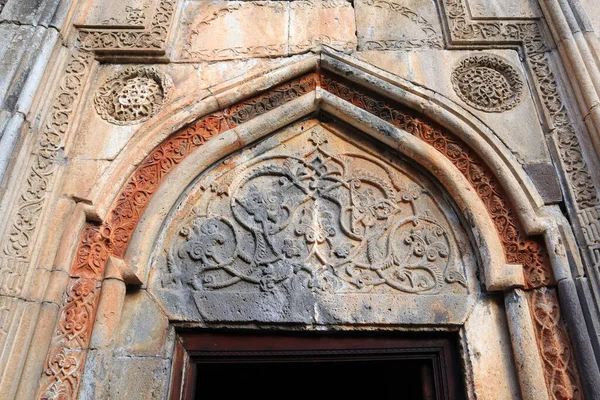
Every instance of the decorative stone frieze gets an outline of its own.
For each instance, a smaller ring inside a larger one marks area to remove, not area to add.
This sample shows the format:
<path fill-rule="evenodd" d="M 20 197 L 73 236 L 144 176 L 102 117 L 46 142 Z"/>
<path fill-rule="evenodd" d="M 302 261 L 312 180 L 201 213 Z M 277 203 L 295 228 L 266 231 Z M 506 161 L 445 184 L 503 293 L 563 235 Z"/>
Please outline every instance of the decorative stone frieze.
<path fill-rule="evenodd" d="M 100 25 L 121 26 L 121 25 L 126 26 L 143 27 L 144 23 L 146 19 L 146 13 L 149 6 L 145 6 L 141 8 L 137 8 L 129 6 L 125 6 L 125 14 L 124 18 L 111 17 L 102 21 Z"/>
<path fill-rule="evenodd" d="M 295 136 L 296 145 L 280 146 L 279 137 L 270 138 L 275 145 L 268 152 L 230 163 L 219 163 L 197 182 L 201 194 L 180 225 L 174 224 L 160 282 L 163 290 L 187 290 L 200 310 L 214 310 L 218 314 L 202 313 L 205 321 L 242 321 L 236 315 L 254 316 L 242 306 L 244 296 L 264 297 L 292 295 L 327 298 L 327 304 L 336 304 L 319 321 L 362 323 L 373 323 L 367 307 L 383 307 L 391 296 L 399 306 L 404 301 L 429 305 L 429 317 L 455 325 L 461 323 L 452 312 L 467 312 L 473 295 L 477 293 L 476 278 L 465 266 L 476 262 L 461 263 L 461 257 L 468 253 L 460 223 L 450 207 L 441 205 L 439 190 L 405 164 L 356 140 L 349 140 L 332 125 Z M 82 234 L 70 272 L 72 281 L 58 320 L 79 322 L 76 332 L 64 332 L 66 324 L 60 323 L 49 353 L 41 386 L 40 398 L 62 391 L 72 398 L 77 393 L 81 375 L 77 370 L 84 363 L 92 327 L 86 316 L 94 316 L 97 296 L 90 290 L 89 301 L 68 301 L 79 298 L 77 282 L 90 281 L 89 287 L 100 285 L 109 256 L 123 257 L 133 233 L 152 196 L 178 164 L 210 139 L 314 90 L 318 87 L 415 136 L 447 159 L 462 173 L 489 213 L 504 248 L 507 262 L 523 265 L 528 289 L 555 283 L 542 239 L 525 235 L 500 182 L 486 164 L 465 142 L 426 118 L 393 101 L 325 70 L 289 81 L 235 105 L 206 115 L 164 140 L 138 166 L 115 199 L 107 217 L 100 225 L 88 224 Z M 205 306 L 222 303 L 223 296 L 239 296 L 230 311 L 218 315 L 219 308 Z M 273 308 L 263 309 L 273 323 L 286 303 L 280 298 Z M 296 321 L 311 322 L 315 308 L 306 308 L 306 315 L 299 311 Z M 388 322 L 399 319 L 392 309 L 375 312 Z M 64 358 L 69 361 L 67 370 L 49 367 L 60 364 Z"/>
<path fill-rule="evenodd" d="M 58 323 L 57 329 L 52 340 L 52 344 L 41 383 L 39 398 L 43 400 L 64 399 L 76 398 L 80 379 L 83 369 L 85 359 L 82 351 L 88 348 L 90 335 L 96 312 L 96 307 L 99 294 L 97 287 L 97 281 L 89 279 L 72 279 L 67 298 Z"/>
<path fill-rule="evenodd" d="M 589 265 L 589 273 L 597 282 L 600 265 L 600 232 L 597 228 L 600 224 L 600 214 L 597 210 L 600 204 L 598 192 L 583 155 L 581 145 L 559 89 L 547 55 L 548 50 L 539 21 L 534 20 L 514 21 L 495 20 L 491 21 L 471 21 L 468 17 L 464 0 L 444 0 L 444 10 L 448 20 L 451 37 L 453 42 L 475 46 L 521 42 L 523 46 L 548 121 L 553 130 L 561 164 L 570 193 L 574 201 L 574 218 L 581 228 L 580 232 L 576 232 L 581 245 L 585 247 L 584 259 Z"/>
<path fill-rule="evenodd" d="M 316 48 L 321 45 L 326 45 L 340 51 L 349 52 L 355 50 L 357 46 L 355 16 L 354 10 L 351 3 L 346 0 L 306 1 L 290 1 L 289 54 L 301 53 Z"/>
<path fill-rule="evenodd" d="M 580 246 L 586 250 L 582 252 L 587 276 L 593 281 L 592 290 L 596 292 L 599 280 L 600 256 L 600 220 L 598 191 L 588 165 L 584 157 L 581 143 L 562 96 L 548 57 L 549 48 L 543 35 L 541 23 L 536 20 L 470 20 L 464 0 L 444 0 L 444 11 L 448 21 L 451 42 L 462 45 L 479 46 L 521 43 L 539 94 L 544 113 L 555 141 L 560 162 L 569 193 L 572 206 L 566 208 L 581 229 L 575 231 Z M 569 398 L 570 389 L 578 386 L 568 364 L 562 361 L 558 363 L 552 362 L 544 362 L 548 384 L 559 391 L 551 390 L 558 398 Z M 557 354 L 545 354 L 544 359 L 554 359 Z M 544 341 L 539 340 L 539 346 L 545 346 Z M 557 376 L 559 381 L 554 381 L 553 376 Z M 597 318 L 595 314 L 590 318 Z"/>
<path fill-rule="evenodd" d="M 76 398 L 88 347 L 98 298 L 98 289 L 91 290 L 92 286 L 97 287 L 103 276 L 107 261 L 110 255 L 122 256 L 130 239 L 131 235 L 151 197 L 166 177 L 188 154 L 204 144 L 210 138 L 313 90 L 316 85 L 316 75 L 310 74 L 301 78 L 274 88 L 268 92 L 202 118 L 183 129 L 162 143 L 138 168 L 116 200 L 108 220 L 102 225 L 89 224 L 84 228 L 70 272 L 73 284 L 69 286 L 60 315 L 59 321 L 70 321 L 75 318 L 76 327 L 60 323 L 52 342 L 46 363 L 47 367 L 41 380 L 38 399 L 52 399 L 59 395 L 66 399 Z M 86 295 L 81 294 L 84 288 Z"/>
<path fill-rule="evenodd" d="M 168 99 L 173 84 L 171 78 L 155 67 L 144 67 L 129 67 L 124 70 L 114 74 L 98 89 L 94 101 L 97 113 L 104 119 L 116 125 L 127 125 L 140 123 L 150 118 L 159 112 L 163 105 Z"/>
<path fill-rule="evenodd" d="M 600 388 L 590 345 L 581 310 L 593 319 L 600 282 L 600 197 L 596 173 L 580 130 L 597 126 L 593 44 L 575 25 L 586 22 L 560 0 L 272 0 L 141 0 L 65 2 L 0 0 L 0 32 L 27 31 L 45 43 L 39 57 L 16 58 L 4 81 L 15 115 L 0 112 L 0 129 L 21 144 L 17 156 L 8 162 L 14 175 L 0 205 L 4 218 L 0 233 L 0 397 L 51 399 L 149 397 L 168 398 L 169 378 L 178 379 L 171 358 L 185 358 L 185 347 L 172 348 L 181 329 L 251 328 L 275 330 L 352 331 L 353 337 L 375 331 L 456 333 L 468 398 L 547 398 L 590 399 L 590 381 Z M 566 295 L 562 288 L 576 280 L 585 296 Z M 575 87 L 589 88 L 572 96 L 560 81 L 563 74 Z M 532 186 L 537 175 L 546 184 L 547 198 Z M 508 118 L 532 129 L 521 130 L 502 123 Z M 560 170 L 560 182 L 545 178 Z M 591 338 L 595 350 L 600 349 L 598 337 Z M 571 226 L 580 245 L 573 244 Z"/>
<path fill-rule="evenodd" d="M 184 11 L 181 22 L 181 26 L 178 30 L 178 58 L 184 61 L 210 61 L 245 58 L 282 56 L 287 54 L 289 31 L 289 11 L 288 2 L 282 1 L 216 1 L 214 2 L 188 2 L 183 5 Z M 256 21 L 270 21 L 267 25 Z M 233 25 L 237 29 L 230 29 Z"/>
<path fill-rule="evenodd" d="M 509 110 L 515 107 L 522 101 L 524 84 L 519 72 L 506 61 L 497 56 L 486 54 L 478 54 L 469 56 L 460 61 L 453 71 L 451 77 L 454 90 L 463 101 L 472 107 L 482 111 L 491 112 L 501 112 Z"/>

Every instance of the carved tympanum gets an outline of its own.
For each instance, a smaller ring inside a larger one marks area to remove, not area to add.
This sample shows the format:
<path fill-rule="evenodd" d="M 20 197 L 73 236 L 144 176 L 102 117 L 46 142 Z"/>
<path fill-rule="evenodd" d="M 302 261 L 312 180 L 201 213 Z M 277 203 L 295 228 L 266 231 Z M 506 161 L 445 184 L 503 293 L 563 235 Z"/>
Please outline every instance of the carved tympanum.
<path fill-rule="evenodd" d="M 98 114 L 104 119 L 114 124 L 123 125 L 136 124 L 146 120 L 158 113 L 168 98 L 170 90 L 173 84 L 169 77 L 154 67 L 130 67 L 111 76 L 97 92 L 95 98 L 95 104 Z"/>
<path fill-rule="evenodd" d="M 452 84 L 458 96 L 466 103 L 479 110 L 489 112 L 501 112 L 509 110 L 517 106 L 521 101 L 523 93 L 523 81 L 516 69 L 499 57 L 485 54 L 470 56 L 460 61 L 452 74 Z"/>
<path fill-rule="evenodd" d="M 167 257 L 168 271 L 163 278 L 163 287 L 185 286 L 194 291 L 222 291 L 267 292 L 290 289 L 304 291 L 334 293 L 393 293 L 434 294 L 444 292 L 465 292 L 466 280 L 455 239 L 442 210 L 423 183 L 412 178 L 408 173 L 336 138 L 324 128 L 318 126 L 284 146 L 276 148 L 259 157 L 227 171 L 214 171 L 203 178 L 199 185 L 204 188 L 192 211 L 182 224 L 174 239 Z"/>

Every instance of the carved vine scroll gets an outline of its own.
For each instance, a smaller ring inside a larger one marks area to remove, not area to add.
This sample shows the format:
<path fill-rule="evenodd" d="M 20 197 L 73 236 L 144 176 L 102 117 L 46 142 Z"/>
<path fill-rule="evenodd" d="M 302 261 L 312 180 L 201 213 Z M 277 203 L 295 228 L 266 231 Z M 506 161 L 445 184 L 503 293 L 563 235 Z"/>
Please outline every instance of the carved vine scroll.
<path fill-rule="evenodd" d="M 555 290 L 544 287 L 528 292 L 528 298 L 542 360 L 545 368 L 545 378 L 550 396 L 554 399 L 582 399 L 583 395 L 579 381 L 570 343 L 561 316 L 559 303 Z"/>
<path fill-rule="evenodd" d="M 377 159 L 353 143 L 338 138 L 320 124 L 244 164 L 231 169 L 207 174 L 195 187 L 209 187 L 193 205 L 193 211 L 174 238 L 167 261 L 169 271 L 164 275 L 163 286 L 190 287 L 193 291 L 226 292 L 270 292 L 290 290 L 296 292 L 422 294 L 434 295 L 442 293 L 466 294 L 467 281 L 455 236 L 445 215 L 431 192 L 433 185 L 424 178 L 417 181 L 405 173 L 406 165 L 400 166 Z"/>
<path fill-rule="evenodd" d="M 522 44 L 527 60 L 532 72 L 542 104 L 552 130 L 549 134 L 555 136 L 560 160 L 569 189 L 574 202 L 573 220 L 577 221 L 581 228 L 577 239 L 588 250 L 582 254 L 591 266 L 591 276 L 597 276 L 600 266 L 600 199 L 595 185 L 582 152 L 582 148 L 575 129 L 559 90 L 557 80 L 552 70 L 548 57 L 549 47 L 543 34 L 543 29 L 540 22 L 536 20 L 510 21 L 497 20 L 493 21 L 470 21 L 464 0 L 444 0 L 444 8 L 448 21 L 449 29 L 453 43 L 482 47 L 493 45 L 506 44 L 514 45 L 518 43 Z"/>

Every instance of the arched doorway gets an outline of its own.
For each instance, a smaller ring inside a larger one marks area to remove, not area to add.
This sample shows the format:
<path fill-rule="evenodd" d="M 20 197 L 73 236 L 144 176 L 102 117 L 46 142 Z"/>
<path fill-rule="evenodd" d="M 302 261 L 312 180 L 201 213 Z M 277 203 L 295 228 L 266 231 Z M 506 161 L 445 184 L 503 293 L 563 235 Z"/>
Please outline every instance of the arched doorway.
<path fill-rule="evenodd" d="M 281 84 L 258 82 L 253 90 L 222 94 L 221 103 L 238 99 L 238 104 L 208 112 L 155 147 L 126 180 L 115 170 L 116 179 L 102 188 L 123 188 L 100 203 L 95 222 L 85 225 L 73 264 L 67 302 L 60 318 L 58 339 L 53 341 L 47 364 L 55 366 L 67 357 L 78 368 L 50 370 L 42 383 L 42 393 L 71 391 L 99 395 L 92 378 L 99 374 L 114 381 L 118 391 L 161 391 L 168 386 L 164 379 L 154 379 L 155 371 L 171 371 L 177 330 L 259 328 L 263 330 L 438 331 L 459 332 L 466 390 L 484 398 L 534 397 L 546 392 L 542 363 L 536 342 L 537 322 L 531 319 L 528 302 L 553 302 L 553 273 L 566 259 L 558 252 L 546 253 L 543 239 L 527 234 L 543 234 L 554 250 L 560 241 L 552 222 L 536 216 L 531 193 L 524 193 L 514 181 L 519 169 L 474 132 L 471 126 L 446 119 L 460 133 L 460 137 L 391 100 L 382 99 L 373 89 L 355 88 L 342 76 L 362 75 L 363 83 L 378 81 L 377 91 L 394 93 L 387 82 L 330 58 L 323 65 L 306 63 L 268 77 Z M 83 310 L 97 322 L 82 327 L 73 341 L 68 322 Z M 119 381 L 131 367 L 141 372 L 130 385 Z M 554 324 L 549 331 L 560 342 L 561 326 Z M 530 300 L 519 288 L 536 289 Z M 578 390 L 563 373 L 568 390 Z M 126 294 L 123 281 L 131 286 Z"/>

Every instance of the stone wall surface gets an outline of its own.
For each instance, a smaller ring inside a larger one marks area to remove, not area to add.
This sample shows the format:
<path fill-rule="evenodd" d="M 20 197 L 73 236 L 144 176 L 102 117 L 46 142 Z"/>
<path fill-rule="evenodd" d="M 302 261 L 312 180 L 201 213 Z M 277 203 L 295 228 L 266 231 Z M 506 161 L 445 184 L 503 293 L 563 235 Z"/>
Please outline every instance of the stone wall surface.
<path fill-rule="evenodd" d="M 600 110 L 599 14 L 590 0 L 310 0 L 284 1 L 172 0 L 76 1 L 64 0 L 0 1 L 0 233 L 0 399 L 65 398 L 169 398 L 172 385 L 174 354 L 181 329 L 347 330 L 444 331 L 458 333 L 467 398 L 579 399 L 600 397 Z"/>

